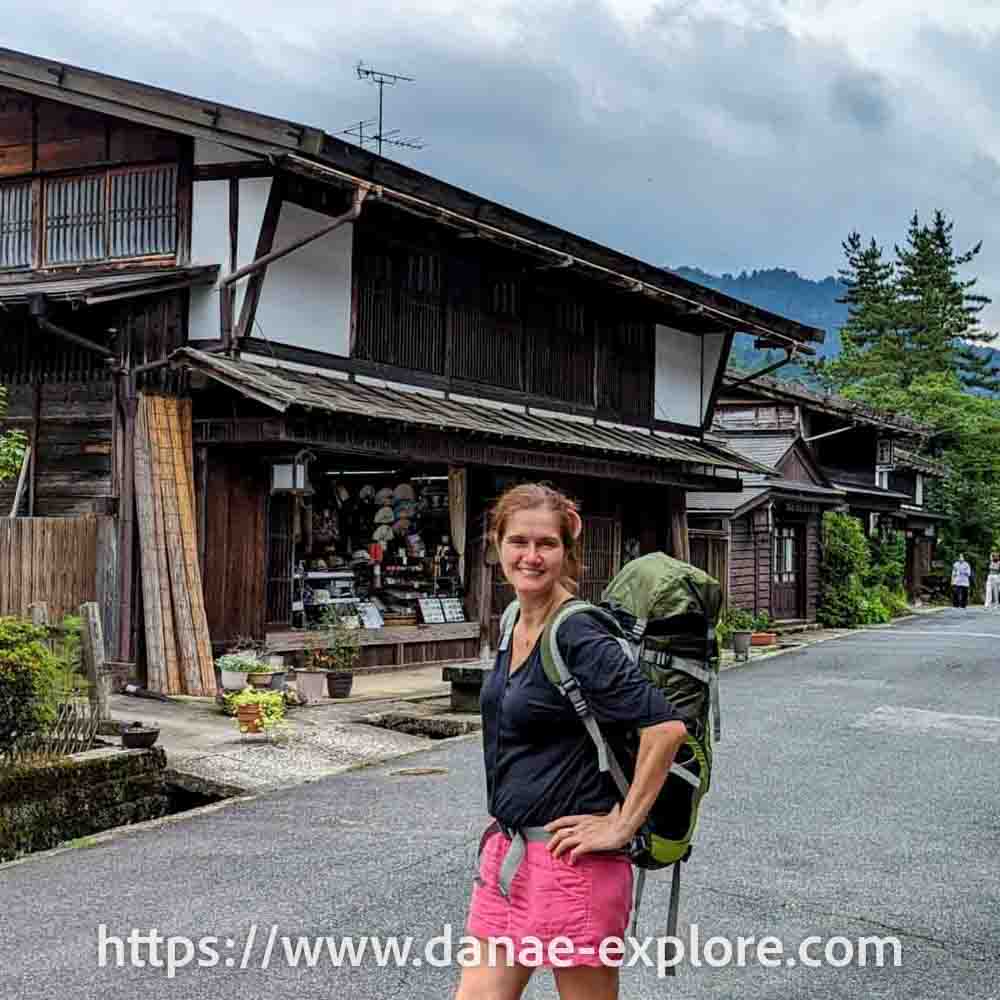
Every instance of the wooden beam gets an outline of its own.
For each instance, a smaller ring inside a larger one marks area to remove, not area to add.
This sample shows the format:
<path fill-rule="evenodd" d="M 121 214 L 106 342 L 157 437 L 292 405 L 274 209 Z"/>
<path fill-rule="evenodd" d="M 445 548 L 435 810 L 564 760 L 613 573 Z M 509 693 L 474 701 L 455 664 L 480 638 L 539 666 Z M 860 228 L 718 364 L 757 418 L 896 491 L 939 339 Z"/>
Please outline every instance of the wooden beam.
<path fill-rule="evenodd" d="M 119 661 L 131 662 L 134 658 L 133 629 L 133 594 L 135 557 L 136 455 L 135 451 L 137 402 L 131 379 L 122 379 L 125 397 L 122 401 L 123 418 L 122 430 L 121 503 L 119 511 L 119 574 L 118 591 L 120 603 L 119 624 L 117 639 L 117 657 Z"/>
<path fill-rule="evenodd" d="M 235 272 L 238 266 L 238 236 L 239 214 L 239 178 L 233 177 L 228 181 L 229 191 L 229 228 L 230 250 L 230 273 Z"/>
<path fill-rule="evenodd" d="M 238 269 L 238 243 L 240 188 L 240 180 L 236 177 L 231 177 L 228 182 L 229 204 L 229 230 L 230 250 L 229 271 L 230 275 Z M 222 338 L 227 344 L 231 342 L 233 317 L 236 303 L 236 287 L 222 287 L 219 292 L 221 299 L 228 299 L 228 303 L 223 312 L 223 323 Z"/>
<path fill-rule="evenodd" d="M 178 164 L 177 183 L 177 200 L 176 209 L 177 215 L 176 258 L 178 266 L 190 264 L 193 222 L 193 187 L 192 174 L 194 155 L 194 141 L 187 137 L 182 143 Z"/>
<path fill-rule="evenodd" d="M 32 448 L 30 443 L 26 448 L 22 461 L 19 475 L 12 505 L 9 517 L 16 517 L 20 504 L 27 476 L 27 471 L 31 461 Z"/>
<path fill-rule="evenodd" d="M 207 164 L 196 164 L 193 169 L 192 177 L 195 182 L 225 180 L 236 180 L 244 178 L 261 178 L 274 176 L 276 171 L 273 165 L 267 160 L 257 161 L 237 161 Z"/>
<path fill-rule="evenodd" d="M 41 383 L 37 381 L 33 383 L 32 420 L 32 425 L 30 442 L 32 446 L 29 474 L 29 481 L 28 516 L 34 516 L 38 458 L 38 446 L 40 426 L 42 395 Z"/>
<path fill-rule="evenodd" d="M 280 176 L 273 179 L 260 229 L 254 260 L 267 256 L 272 249 L 279 219 L 283 196 L 283 183 Z M 251 333 L 267 269 L 264 267 L 250 275 L 244 295 L 242 307 L 235 334 L 239 340 Z"/>

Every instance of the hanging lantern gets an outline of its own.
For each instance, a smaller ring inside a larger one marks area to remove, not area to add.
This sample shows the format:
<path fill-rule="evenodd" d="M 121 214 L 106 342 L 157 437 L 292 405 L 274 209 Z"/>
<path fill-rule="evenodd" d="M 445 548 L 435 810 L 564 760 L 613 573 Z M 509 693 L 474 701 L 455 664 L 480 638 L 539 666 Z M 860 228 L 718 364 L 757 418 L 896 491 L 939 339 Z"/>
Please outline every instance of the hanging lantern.
<path fill-rule="evenodd" d="M 314 456 L 309 451 L 301 451 L 292 458 L 279 460 L 272 463 L 271 468 L 271 493 L 289 493 L 301 495 L 311 494 L 313 491 L 308 473 L 308 464 Z"/>

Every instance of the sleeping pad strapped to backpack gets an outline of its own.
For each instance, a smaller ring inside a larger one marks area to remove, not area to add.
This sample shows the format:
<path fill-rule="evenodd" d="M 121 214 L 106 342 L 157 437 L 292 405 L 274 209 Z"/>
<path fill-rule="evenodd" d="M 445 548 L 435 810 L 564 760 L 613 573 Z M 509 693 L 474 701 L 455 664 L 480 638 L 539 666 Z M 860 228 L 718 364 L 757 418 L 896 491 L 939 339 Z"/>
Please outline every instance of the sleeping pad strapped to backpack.
<path fill-rule="evenodd" d="M 628 790 L 628 780 L 605 739 L 558 647 L 558 633 L 563 622 L 574 614 L 588 614 L 602 622 L 640 668 L 646 677 L 683 716 L 689 732 L 677 755 L 669 775 L 630 854 L 638 869 L 631 930 L 633 934 L 645 870 L 675 865 L 667 933 L 676 934 L 680 863 L 689 855 L 701 800 L 710 786 L 713 739 L 719 740 L 718 653 L 715 631 L 723 600 L 720 584 L 702 570 L 661 553 L 652 553 L 629 562 L 605 588 L 599 607 L 579 599 L 569 600 L 559 609 L 541 637 L 541 658 L 547 678 L 569 699 L 594 742 L 601 770 L 609 772 L 624 800 Z M 501 621 L 501 649 L 508 645 L 519 611 L 516 601 L 506 609 Z"/>

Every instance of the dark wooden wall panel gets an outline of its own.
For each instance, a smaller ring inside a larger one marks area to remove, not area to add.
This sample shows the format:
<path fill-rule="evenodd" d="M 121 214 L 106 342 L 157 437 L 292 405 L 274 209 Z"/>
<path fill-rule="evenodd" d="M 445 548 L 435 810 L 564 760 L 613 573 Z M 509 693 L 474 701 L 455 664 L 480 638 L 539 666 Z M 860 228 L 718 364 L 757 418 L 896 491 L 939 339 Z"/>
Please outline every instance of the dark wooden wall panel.
<path fill-rule="evenodd" d="M 816 481 L 803 459 L 794 450 L 780 463 L 779 470 L 787 479 L 799 482 L 815 483 Z"/>
<path fill-rule="evenodd" d="M 819 598 L 819 576 L 821 557 L 821 514 L 811 514 L 808 518 L 805 531 L 806 591 L 806 617 L 808 621 L 815 621 Z"/>
<path fill-rule="evenodd" d="M 206 612 L 213 643 L 225 643 L 241 635 L 263 637 L 264 619 L 266 563 L 266 509 L 267 483 L 264 469 L 237 454 L 209 452 L 207 473 L 206 532 L 204 587 Z"/>
<path fill-rule="evenodd" d="M 30 172 L 33 167 L 33 124 L 32 101 L 30 97 L 8 90 L 0 89 L 0 177 Z"/>
<path fill-rule="evenodd" d="M 732 520 L 732 540 L 730 552 L 730 607 L 747 609 L 754 612 L 770 612 L 770 539 L 768 534 L 759 532 L 755 535 L 751 530 L 752 514 Z"/>

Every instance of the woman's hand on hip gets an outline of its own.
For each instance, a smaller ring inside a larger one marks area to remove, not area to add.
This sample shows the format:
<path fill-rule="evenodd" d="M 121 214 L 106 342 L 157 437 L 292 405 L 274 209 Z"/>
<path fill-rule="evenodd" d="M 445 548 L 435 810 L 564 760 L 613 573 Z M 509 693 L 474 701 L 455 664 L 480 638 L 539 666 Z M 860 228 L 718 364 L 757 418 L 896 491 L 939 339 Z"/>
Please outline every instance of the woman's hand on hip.
<path fill-rule="evenodd" d="M 620 807 L 616 805 L 612 811 L 605 815 L 578 815 L 562 817 L 546 825 L 545 829 L 553 834 L 546 846 L 555 858 L 569 851 L 568 862 L 572 864 L 579 857 L 588 853 L 619 850 L 629 844 L 633 835 L 621 821 Z"/>

